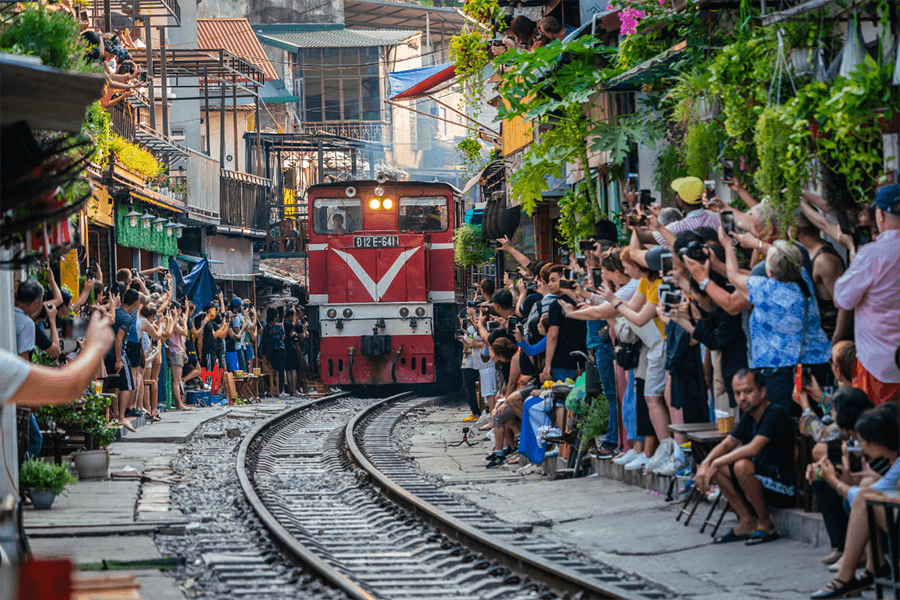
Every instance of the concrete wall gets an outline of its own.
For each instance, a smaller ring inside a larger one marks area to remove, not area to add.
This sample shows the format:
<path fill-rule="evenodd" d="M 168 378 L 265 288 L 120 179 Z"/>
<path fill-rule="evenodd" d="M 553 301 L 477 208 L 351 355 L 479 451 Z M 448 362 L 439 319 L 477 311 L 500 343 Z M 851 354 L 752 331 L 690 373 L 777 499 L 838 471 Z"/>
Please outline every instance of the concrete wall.
<path fill-rule="evenodd" d="M 197 100 L 180 100 L 176 96 L 181 96 L 187 98 L 200 96 L 197 78 L 187 78 L 179 81 L 189 87 L 185 87 L 175 90 L 176 99 L 172 101 L 169 110 L 170 134 L 176 130 L 183 130 L 186 138 L 179 143 L 199 152 L 202 150 L 201 145 L 201 123 L 198 117 L 200 111 L 201 101 Z M 197 18 L 198 4 L 194 2 L 180 3 L 181 9 L 181 27 L 167 29 L 168 43 L 176 48 L 185 49 L 197 49 Z"/>
<path fill-rule="evenodd" d="M 235 238 L 221 235 L 207 236 L 207 249 L 210 262 L 210 271 L 214 277 L 234 275 L 250 275 L 253 271 L 253 259 L 252 240 L 244 238 Z M 222 261 L 220 263 L 214 261 Z"/>
<path fill-rule="evenodd" d="M 303 0 L 277 0 L 273 2 L 266 0 L 207 0 L 198 5 L 200 18 L 226 18 L 245 17 L 253 24 L 282 23 L 315 24 L 344 23 L 343 0 L 310 3 Z"/>

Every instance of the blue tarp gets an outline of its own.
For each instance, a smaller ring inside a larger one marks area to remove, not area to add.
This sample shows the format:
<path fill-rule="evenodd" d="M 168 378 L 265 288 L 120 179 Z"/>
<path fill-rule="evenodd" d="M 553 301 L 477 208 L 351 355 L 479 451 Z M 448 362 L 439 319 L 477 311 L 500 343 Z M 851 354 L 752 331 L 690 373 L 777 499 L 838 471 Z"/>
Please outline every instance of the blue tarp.
<path fill-rule="evenodd" d="M 455 66 L 453 62 L 391 73 L 388 74 L 390 86 L 390 99 L 410 98 L 438 90 L 436 88 L 439 84 L 450 82 L 455 74 Z"/>
<path fill-rule="evenodd" d="M 170 270 L 173 275 L 173 281 L 175 285 L 196 307 L 195 312 L 192 316 L 196 316 L 202 312 L 203 308 L 216 297 L 216 283 L 210 271 L 207 259 L 198 262 L 187 276 L 182 276 L 180 268 L 175 259 L 170 257 Z"/>

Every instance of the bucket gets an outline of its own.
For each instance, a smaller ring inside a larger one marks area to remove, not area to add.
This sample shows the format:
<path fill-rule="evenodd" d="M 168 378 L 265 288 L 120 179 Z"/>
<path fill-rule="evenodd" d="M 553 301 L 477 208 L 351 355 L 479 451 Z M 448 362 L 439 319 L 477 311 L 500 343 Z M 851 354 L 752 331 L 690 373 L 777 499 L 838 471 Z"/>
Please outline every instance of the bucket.
<path fill-rule="evenodd" d="M 715 410 L 717 428 L 720 435 L 726 435 L 732 432 L 734 428 L 734 419 L 727 411 Z"/>
<path fill-rule="evenodd" d="M 107 478 L 110 461 L 109 450 L 105 448 L 100 450 L 81 451 L 74 453 L 73 460 L 80 480 L 105 479 Z"/>

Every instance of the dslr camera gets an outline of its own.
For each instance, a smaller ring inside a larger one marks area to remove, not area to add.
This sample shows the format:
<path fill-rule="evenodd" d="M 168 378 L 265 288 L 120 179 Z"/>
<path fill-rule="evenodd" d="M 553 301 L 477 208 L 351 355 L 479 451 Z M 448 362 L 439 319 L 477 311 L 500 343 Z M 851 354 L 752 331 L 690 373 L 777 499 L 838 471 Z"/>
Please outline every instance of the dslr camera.
<path fill-rule="evenodd" d="M 709 254 L 709 252 L 705 245 L 695 240 L 690 242 L 687 246 L 679 251 L 679 256 L 682 258 L 687 257 L 700 262 L 707 261 Z"/>

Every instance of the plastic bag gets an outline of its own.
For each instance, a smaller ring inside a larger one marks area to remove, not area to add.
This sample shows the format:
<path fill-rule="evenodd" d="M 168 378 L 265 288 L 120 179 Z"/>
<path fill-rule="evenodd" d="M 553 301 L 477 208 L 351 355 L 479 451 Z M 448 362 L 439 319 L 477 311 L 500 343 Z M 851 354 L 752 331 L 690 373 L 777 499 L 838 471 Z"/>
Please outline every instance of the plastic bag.
<path fill-rule="evenodd" d="M 581 415 L 587 412 L 588 406 L 585 400 L 587 396 L 586 391 L 586 375 L 584 372 L 576 381 L 574 386 L 565 399 L 565 407 L 570 412 Z"/>

